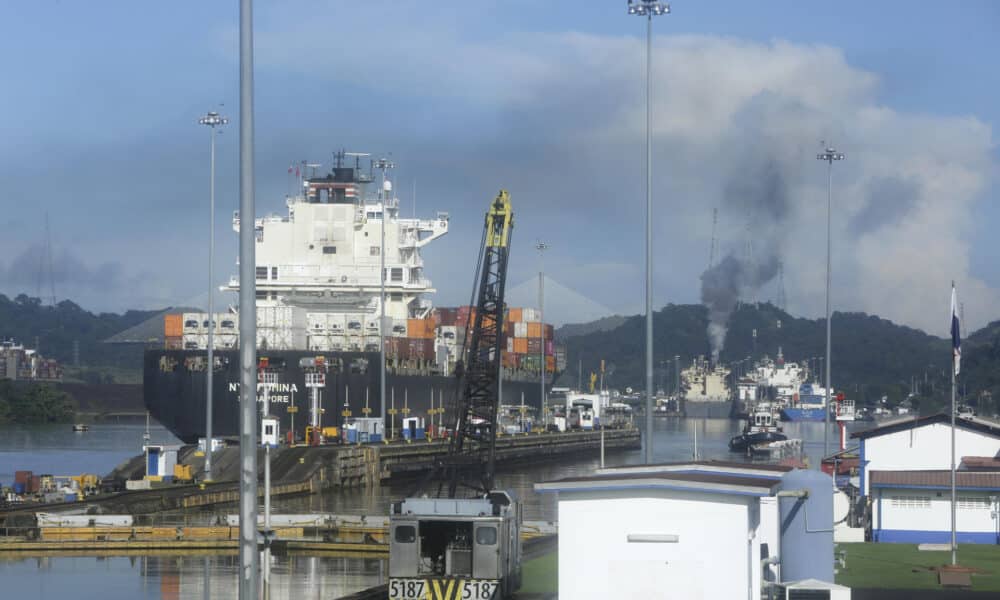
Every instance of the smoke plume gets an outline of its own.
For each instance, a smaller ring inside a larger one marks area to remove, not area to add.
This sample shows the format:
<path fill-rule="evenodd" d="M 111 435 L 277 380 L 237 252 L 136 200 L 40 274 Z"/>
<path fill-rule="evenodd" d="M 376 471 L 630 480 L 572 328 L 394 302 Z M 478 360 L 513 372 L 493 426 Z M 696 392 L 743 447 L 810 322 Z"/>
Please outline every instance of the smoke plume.
<path fill-rule="evenodd" d="M 746 215 L 744 250 L 740 256 L 731 251 L 718 263 L 709 267 L 701 276 L 701 300 L 708 310 L 709 323 L 707 329 L 713 363 L 717 362 L 725 343 L 729 319 L 741 298 L 751 296 L 776 277 L 781 260 L 782 241 L 786 233 L 783 229 L 789 218 L 789 205 L 786 180 L 776 159 L 764 158 L 746 163 L 733 174 L 725 188 L 723 202 L 729 213 L 742 209 Z"/>

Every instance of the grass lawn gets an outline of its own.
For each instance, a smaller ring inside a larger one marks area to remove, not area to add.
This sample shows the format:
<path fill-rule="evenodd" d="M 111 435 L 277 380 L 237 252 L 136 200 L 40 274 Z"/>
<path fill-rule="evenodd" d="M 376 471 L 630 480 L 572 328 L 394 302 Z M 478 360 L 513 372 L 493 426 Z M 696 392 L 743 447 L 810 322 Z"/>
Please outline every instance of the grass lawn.
<path fill-rule="evenodd" d="M 524 562 L 522 566 L 522 586 L 519 592 L 525 594 L 533 594 L 558 593 L 558 576 L 557 572 L 558 560 L 558 553 L 554 551 Z"/>
<path fill-rule="evenodd" d="M 940 589 L 936 572 L 928 569 L 950 564 L 950 551 L 919 551 L 916 545 L 887 543 L 848 543 L 835 545 L 837 552 L 846 551 L 846 568 L 840 570 L 836 577 L 836 583 L 859 588 Z M 970 544 L 958 546 L 957 562 L 960 566 L 974 568 L 981 571 L 972 575 L 972 591 L 1000 591 L 1000 546 Z"/>

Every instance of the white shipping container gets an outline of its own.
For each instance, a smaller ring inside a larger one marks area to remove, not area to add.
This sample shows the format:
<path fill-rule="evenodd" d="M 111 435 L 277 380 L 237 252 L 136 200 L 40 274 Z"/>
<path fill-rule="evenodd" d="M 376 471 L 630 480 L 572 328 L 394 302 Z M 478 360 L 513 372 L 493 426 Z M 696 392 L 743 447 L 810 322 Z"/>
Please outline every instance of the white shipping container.
<path fill-rule="evenodd" d="M 522 308 L 522 322 L 537 322 L 541 320 L 541 316 L 538 310 L 533 308 Z"/>
<path fill-rule="evenodd" d="M 515 322 L 514 325 L 514 336 L 520 338 L 528 338 L 528 327 L 527 322 Z"/>
<path fill-rule="evenodd" d="M 506 340 L 506 349 L 508 353 L 513 353 L 514 351 L 514 338 L 512 337 L 507 337 Z"/>

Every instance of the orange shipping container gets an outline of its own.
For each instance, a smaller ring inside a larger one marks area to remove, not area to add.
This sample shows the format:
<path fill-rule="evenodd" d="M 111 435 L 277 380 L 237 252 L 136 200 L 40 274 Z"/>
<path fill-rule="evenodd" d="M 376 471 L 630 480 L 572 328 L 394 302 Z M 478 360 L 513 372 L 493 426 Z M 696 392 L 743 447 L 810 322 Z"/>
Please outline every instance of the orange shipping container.
<path fill-rule="evenodd" d="M 181 314 L 166 314 L 164 317 L 164 333 L 165 337 L 180 337 L 183 335 L 182 316 Z"/>
<path fill-rule="evenodd" d="M 521 322 L 522 318 L 523 308 L 509 308 L 508 319 L 511 322 Z"/>
<path fill-rule="evenodd" d="M 408 319 L 407 328 L 407 337 L 419 339 L 433 339 L 435 336 L 435 325 L 433 317 L 428 319 Z"/>
<path fill-rule="evenodd" d="M 555 372 L 555 360 L 553 356 L 546 356 L 546 372 Z"/>
<path fill-rule="evenodd" d="M 542 334 L 542 324 L 538 322 L 529 322 L 527 325 L 528 332 L 528 337 L 536 339 L 540 338 Z"/>
<path fill-rule="evenodd" d="M 528 338 L 513 338 L 514 343 L 513 348 L 515 354 L 528 354 Z"/>

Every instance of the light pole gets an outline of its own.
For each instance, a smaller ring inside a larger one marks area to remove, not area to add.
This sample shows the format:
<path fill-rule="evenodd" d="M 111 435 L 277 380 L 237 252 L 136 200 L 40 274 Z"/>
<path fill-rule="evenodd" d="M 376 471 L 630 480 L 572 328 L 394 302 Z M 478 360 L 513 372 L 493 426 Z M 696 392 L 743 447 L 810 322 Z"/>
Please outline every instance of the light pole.
<path fill-rule="evenodd" d="M 541 341 L 540 355 L 541 359 L 540 371 L 542 416 L 543 422 L 543 430 L 547 431 L 548 419 L 548 411 L 545 384 L 545 373 L 546 365 L 544 311 L 544 253 L 548 248 L 547 244 L 539 240 L 535 246 L 539 253 L 540 262 L 539 281 L 539 314 L 540 330 L 539 337 Z"/>
<path fill-rule="evenodd" d="M 239 21 L 240 75 L 239 138 L 239 183 L 240 205 L 239 254 L 240 282 L 239 292 L 240 372 L 240 486 L 239 571 L 238 588 L 240 600 L 258 600 L 258 578 L 260 566 L 257 539 L 257 502 L 256 359 L 256 332 L 255 231 L 254 164 L 253 49 L 252 0 L 240 0 Z"/>
<path fill-rule="evenodd" d="M 385 269 L 385 224 L 388 213 L 387 207 L 389 201 L 388 194 L 391 190 L 391 184 L 386 179 L 386 170 L 394 168 L 394 164 L 383 157 L 374 163 L 375 168 L 381 169 L 382 175 L 381 201 L 382 199 L 381 217 L 380 276 L 380 309 L 381 313 L 379 327 L 380 345 L 380 417 L 384 428 L 385 405 L 386 369 L 385 347 L 386 313 L 385 306 L 386 302 L 385 285 L 386 276 Z"/>
<path fill-rule="evenodd" d="M 825 376 L 824 431 L 824 458 L 829 455 L 828 443 L 830 419 L 831 385 L 831 308 L 830 300 L 831 280 L 831 232 L 832 210 L 832 162 L 846 159 L 844 154 L 838 152 L 830 145 L 825 151 L 817 155 L 817 159 L 828 162 L 828 207 L 826 290 L 826 351 L 824 371 Z"/>
<path fill-rule="evenodd" d="M 211 465 L 212 447 L 213 387 L 214 355 L 214 330 L 215 326 L 213 285 L 214 279 L 214 233 L 215 211 L 215 153 L 216 127 L 228 124 L 228 118 L 220 116 L 217 112 L 211 111 L 199 120 L 199 124 L 211 126 L 210 147 L 210 194 L 209 245 L 208 272 L 209 288 L 208 303 L 209 323 L 207 343 L 207 354 L 206 389 L 207 395 L 206 418 L 206 441 L 204 471 L 204 481 L 208 482 L 212 481 L 212 469 Z"/>
<path fill-rule="evenodd" d="M 628 14 L 647 18 L 646 71 L 646 249 L 645 313 L 646 319 L 646 403 L 645 463 L 650 464 L 653 460 L 652 444 L 653 426 L 653 362 L 652 291 L 652 222 L 651 171 L 651 51 L 652 17 L 670 13 L 669 4 L 653 0 L 628 0 Z"/>

